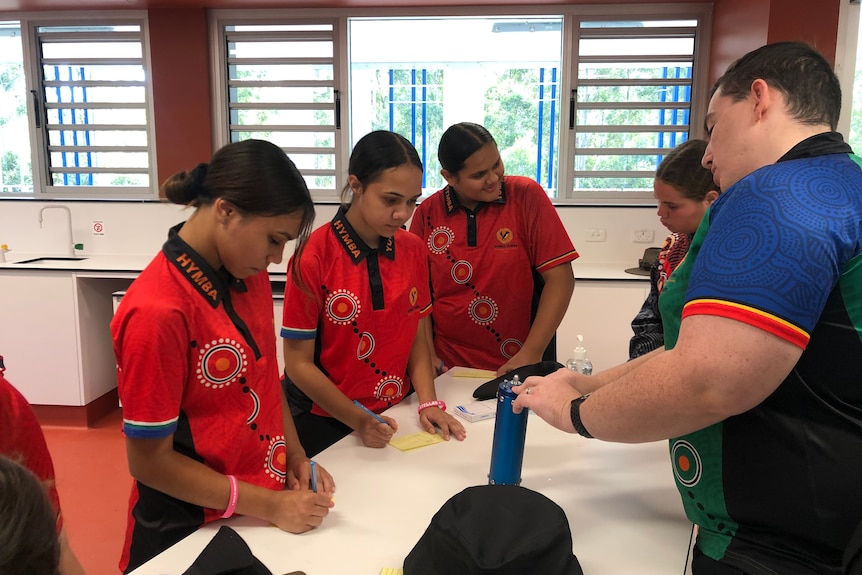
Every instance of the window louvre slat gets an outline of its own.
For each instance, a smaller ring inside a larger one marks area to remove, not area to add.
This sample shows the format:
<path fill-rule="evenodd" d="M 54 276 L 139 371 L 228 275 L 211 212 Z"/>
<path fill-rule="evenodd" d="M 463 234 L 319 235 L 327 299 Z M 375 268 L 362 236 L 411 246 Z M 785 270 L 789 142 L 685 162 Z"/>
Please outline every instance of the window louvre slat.
<path fill-rule="evenodd" d="M 629 102 L 607 101 L 605 102 L 578 102 L 577 107 L 581 110 L 679 110 L 690 110 L 690 105 L 686 102 Z"/>

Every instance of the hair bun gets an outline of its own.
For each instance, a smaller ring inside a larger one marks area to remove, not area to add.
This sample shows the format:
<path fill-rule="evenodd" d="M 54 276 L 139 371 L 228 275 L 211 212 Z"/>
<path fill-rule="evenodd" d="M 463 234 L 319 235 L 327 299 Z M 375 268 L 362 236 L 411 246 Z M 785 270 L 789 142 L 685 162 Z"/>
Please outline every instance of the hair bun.
<path fill-rule="evenodd" d="M 191 190 L 194 194 L 196 196 L 204 195 L 204 189 L 205 191 L 204 183 L 208 170 L 208 163 L 199 163 L 193 170 L 189 172 L 190 183 Z"/>

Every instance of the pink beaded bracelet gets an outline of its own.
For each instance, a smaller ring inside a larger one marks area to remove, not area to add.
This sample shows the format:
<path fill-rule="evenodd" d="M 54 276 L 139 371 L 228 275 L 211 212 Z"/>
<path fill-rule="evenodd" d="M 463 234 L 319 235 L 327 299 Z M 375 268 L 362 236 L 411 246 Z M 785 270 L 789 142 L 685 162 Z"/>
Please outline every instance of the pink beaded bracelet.
<path fill-rule="evenodd" d="M 420 413 L 425 409 L 431 407 L 439 407 L 442 411 L 446 411 L 446 405 L 444 401 L 438 400 L 430 401 L 422 403 L 418 406 L 418 413 Z"/>
<path fill-rule="evenodd" d="M 236 477 L 232 475 L 227 475 L 230 485 L 230 493 L 228 505 L 223 514 L 220 515 L 221 518 L 230 518 L 234 513 L 238 499 L 238 483 Z"/>

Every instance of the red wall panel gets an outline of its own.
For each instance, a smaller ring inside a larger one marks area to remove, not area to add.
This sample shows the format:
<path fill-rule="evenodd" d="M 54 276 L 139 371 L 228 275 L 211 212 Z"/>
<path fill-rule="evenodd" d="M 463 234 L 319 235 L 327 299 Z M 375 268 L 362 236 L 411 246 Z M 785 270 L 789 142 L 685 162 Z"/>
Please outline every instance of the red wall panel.
<path fill-rule="evenodd" d="M 769 21 L 770 0 L 717 0 L 714 5 L 710 65 L 710 84 L 717 80 L 731 63 L 746 53 L 761 46 L 767 42 Z"/>
<path fill-rule="evenodd" d="M 182 8 L 178 9 L 150 8 L 148 12 L 155 128 L 157 147 L 157 176 L 159 184 L 176 172 L 193 168 L 197 163 L 208 161 L 212 154 L 212 143 L 209 46 L 206 11 L 202 8 Z"/>
<path fill-rule="evenodd" d="M 837 31 L 839 18 L 840 0 L 818 0 L 814 3 L 810 0 L 772 0 L 769 18 L 767 42 L 789 41 L 793 40 L 806 42 L 818 49 L 834 67 L 837 42 Z"/>

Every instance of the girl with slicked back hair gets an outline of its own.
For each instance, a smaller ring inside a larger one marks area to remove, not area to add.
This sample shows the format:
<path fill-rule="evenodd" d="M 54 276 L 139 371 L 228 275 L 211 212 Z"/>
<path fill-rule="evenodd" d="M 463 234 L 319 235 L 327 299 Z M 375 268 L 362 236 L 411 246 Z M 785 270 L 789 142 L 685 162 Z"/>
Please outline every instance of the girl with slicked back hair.
<path fill-rule="evenodd" d="M 187 221 L 172 228 L 162 250 L 129 288 L 111 324 L 130 472 L 134 479 L 126 538 L 120 568 L 127 573 L 208 522 L 237 513 L 259 517 L 286 531 L 300 533 L 318 526 L 329 512 L 334 483 L 326 469 L 318 468 L 318 483 L 312 491 L 310 462 L 299 441 L 279 382 L 271 287 L 267 267 L 281 263 L 286 242 L 298 241 L 293 272 L 297 277 L 299 256 L 314 219 L 314 207 L 303 177 L 281 149 L 266 141 L 249 140 L 228 145 L 217 151 L 210 162 L 170 177 L 161 188 L 168 201 L 196 208 Z"/>
<path fill-rule="evenodd" d="M 298 434 L 307 453 L 314 455 L 355 430 L 365 447 L 385 447 L 399 426 L 392 417 L 376 415 L 405 398 L 414 388 L 419 400 L 419 419 L 422 427 L 433 434 L 437 425 L 445 438 L 464 439 L 464 427 L 436 400 L 433 369 L 425 336 L 431 302 L 423 242 L 402 229 L 412 214 L 421 191 L 423 165 L 413 145 L 400 134 L 382 130 L 369 133 L 358 141 L 350 157 L 348 179 L 340 209 L 329 225 L 318 228 L 310 237 L 302 268 L 302 280 L 311 293 L 304 293 L 293 281 L 287 283 L 285 297 L 302 303 L 284 308 L 281 334 L 284 339 L 285 384 Z"/>

